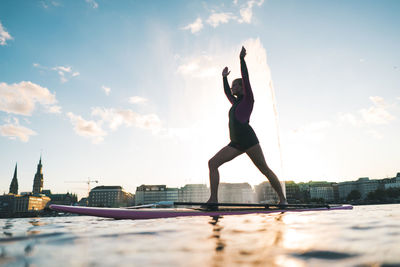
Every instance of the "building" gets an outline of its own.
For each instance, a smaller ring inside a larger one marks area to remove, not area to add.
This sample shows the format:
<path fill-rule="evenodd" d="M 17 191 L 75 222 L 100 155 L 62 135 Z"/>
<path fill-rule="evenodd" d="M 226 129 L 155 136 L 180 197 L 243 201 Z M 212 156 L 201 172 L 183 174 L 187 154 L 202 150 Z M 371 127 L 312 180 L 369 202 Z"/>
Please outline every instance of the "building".
<path fill-rule="evenodd" d="M 247 183 L 220 183 L 219 185 L 218 196 L 218 201 L 222 203 L 255 203 L 256 199 L 254 191 L 251 186 Z"/>
<path fill-rule="evenodd" d="M 372 192 L 373 192 L 380 188 L 384 187 L 384 185 L 381 181 L 377 180 L 371 180 L 367 177 L 365 178 L 359 178 L 356 182 L 358 186 L 358 190 L 361 194 L 361 199 L 365 199 L 371 191 Z"/>
<path fill-rule="evenodd" d="M 42 171 L 41 156 L 40 159 L 39 163 L 37 167 L 37 171 L 34 177 L 33 188 L 32 193 L 35 194 L 40 194 L 42 193 L 43 185 L 43 175 Z"/>
<path fill-rule="evenodd" d="M 21 195 L 18 194 L 17 164 L 16 164 L 13 177 L 10 186 L 9 194 L 6 194 L 0 197 L 0 217 L 10 217 L 18 215 L 41 211 L 49 204 L 50 198 L 40 195 L 33 196 L 32 193 Z"/>
<path fill-rule="evenodd" d="M 339 197 L 338 184 L 333 182 L 319 181 L 301 182 L 297 184 L 292 181 L 285 181 L 286 191 L 286 197 L 289 203 L 307 203 L 311 201 L 319 200 L 323 199 L 326 203 L 327 202 L 333 203 L 338 201 Z"/>
<path fill-rule="evenodd" d="M 10 194 L 0 196 L 0 217 L 11 217 L 17 215 L 40 212 L 44 210 L 48 205 L 50 198 L 44 196 L 22 195 Z"/>
<path fill-rule="evenodd" d="M 333 196 L 336 203 L 339 203 L 339 194 L 338 187 L 338 183 L 334 182 L 335 183 L 332 183 L 333 192 L 334 196 Z"/>
<path fill-rule="evenodd" d="M 132 205 L 133 195 L 127 192 L 120 186 L 97 186 L 90 191 L 88 200 L 89 206 L 96 207 L 113 207 L 130 206 Z"/>
<path fill-rule="evenodd" d="M 255 186 L 256 201 L 259 203 L 277 203 L 279 202 L 279 198 L 277 194 L 268 181 L 265 181 L 260 184 Z M 286 196 L 286 191 L 285 184 L 284 182 L 280 182 L 284 193 Z"/>
<path fill-rule="evenodd" d="M 88 206 L 88 198 L 86 197 L 81 198 L 78 202 L 77 205 L 78 206 Z"/>
<path fill-rule="evenodd" d="M 206 202 L 208 199 L 210 195 L 210 191 L 206 185 L 204 184 L 188 184 L 183 187 L 181 187 L 178 191 L 178 201 L 183 202 Z"/>
<path fill-rule="evenodd" d="M 27 195 L 25 196 L 16 196 L 15 200 L 15 211 L 13 211 L 17 213 L 20 212 L 41 211 L 45 209 L 50 201 L 50 198 L 45 196 L 39 196 Z"/>
<path fill-rule="evenodd" d="M 166 201 L 170 201 L 174 202 L 178 201 L 179 196 L 179 192 L 178 188 L 169 188 L 167 187 L 165 192 L 166 194 L 165 202 Z"/>
<path fill-rule="evenodd" d="M 42 190 L 42 193 L 47 196 L 51 199 L 50 204 L 67 205 L 73 205 L 77 203 L 78 202 L 76 194 L 71 194 L 68 192 L 65 194 L 53 194 L 52 195 L 51 190 Z"/>
<path fill-rule="evenodd" d="M 384 185 L 384 189 L 395 188 L 400 188 L 400 173 L 397 173 L 396 177 L 388 179 Z"/>
<path fill-rule="evenodd" d="M 356 181 L 344 182 L 338 184 L 339 198 L 342 200 L 346 200 L 348 195 L 351 191 L 355 190 L 359 192 L 361 196 L 361 199 L 366 199 L 369 193 L 375 191 L 380 188 L 383 189 L 385 186 L 384 180 L 371 180 L 367 177 L 362 177 L 364 178 L 360 178 Z"/>
<path fill-rule="evenodd" d="M 167 188 L 166 185 L 142 185 L 138 187 L 137 187 L 135 195 L 135 205 L 141 205 L 150 204 L 162 201 L 178 201 L 179 197 L 179 192 L 178 188 Z"/>
<path fill-rule="evenodd" d="M 346 200 L 347 196 L 349 195 L 351 191 L 356 190 L 358 190 L 357 183 L 354 181 L 345 181 L 347 182 L 342 182 L 338 184 L 339 198 L 341 200 Z"/>
<path fill-rule="evenodd" d="M 18 188 L 17 171 L 17 165 L 16 163 L 14 173 L 12 181 L 10 185 L 9 193 L 12 194 L 13 194 L 17 195 L 18 193 Z"/>
<path fill-rule="evenodd" d="M 331 203 L 335 201 L 334 195 L 334 189 L 332 185 L 332 183 L 324 181 L 310 181 L 309 184 L 309 192 L 310 198 L 311 200 L 322 199 L 327 202 L 331 202 Z"/>
<path fill-rule="evenodd" d="M 286 196 L 288 203 L 298 203 L 304 201 L 304 199 L 301 194 L 299 185 L 297 184 L 293 181 L 285 181 Z"/>
<path fill-rule="evenodd" d="M 310 186 L 309 182 L 301 182 L 299 183 L 298 183 L 300 194 L 300 202 L 304 203 L 308 203 L 310 200 L 311 199 L 310 194 Z"/>

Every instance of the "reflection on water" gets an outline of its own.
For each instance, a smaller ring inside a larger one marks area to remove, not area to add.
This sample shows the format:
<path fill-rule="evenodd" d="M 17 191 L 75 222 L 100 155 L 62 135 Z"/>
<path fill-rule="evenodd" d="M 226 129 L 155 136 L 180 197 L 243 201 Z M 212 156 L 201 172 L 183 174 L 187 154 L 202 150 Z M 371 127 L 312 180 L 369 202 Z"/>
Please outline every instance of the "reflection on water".
<path fill-rule="evenodd" d="M 218 252 L 222 251 L 224 249 L 225 243 L 224 245 L 224 241 L 221 237 L 221 230 L 224 228 L 219 225 L 218 224 L 218 220 L 222 217 L 220 216 L 214 216 L 216 217 L 212 217 L 211 221 L 209 222 L 212 226 L 213 224 L 213 233 L 211 237 L 211 238 L 215 238 L 216 242 L 215 251 Z"/>
<path fill-rule="evenodd" d="M 8 219 L 0 219 L 0 266 L 55 266 L 103 266 L 252 266 L 400 266 L 400 205 L 384 205 L 356 207 L 351 211 L 310 212 L 214 217 L 189 217 L 149 220 L 116 220 L 82 216 L 70 217 Z"/>

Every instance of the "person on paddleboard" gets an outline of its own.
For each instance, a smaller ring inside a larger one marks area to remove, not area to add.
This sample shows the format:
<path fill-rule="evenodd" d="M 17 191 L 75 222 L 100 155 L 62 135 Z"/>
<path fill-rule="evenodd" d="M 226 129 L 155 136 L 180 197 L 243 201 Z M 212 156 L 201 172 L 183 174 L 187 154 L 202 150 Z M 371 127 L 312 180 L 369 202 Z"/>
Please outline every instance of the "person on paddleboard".
<path fill-rule="evenodd" d="M 254 101 L 253 93 L 250 84 L 248 72 L 245 60 L 246 50 L 243 46 L 240 53 L 240 61 L 242 78 L 235 79 L 232 83 L 232 87 L 229 86 L 227 76 L 231 73 L 226 66 L 222 72 L 224 90 L 226 95 L 232 106 L 229 112 L 229 129 L 231 142 L 211 158 L 208 163 L 209 169 L 211 195 L 207 203 L 218 203 L 218 197 L 219 175 L 218 168 L 223 164 L 244 153 L 246 153 L 259 170 L 265 175 L 278 195 L 279 199 L 279 204 L 288 204 L 285 197 L 279 180 L 272 170 L 268 166 L 266 162 L 258 139 L 253 129 L 249 124 L 249 120 L 253 109 Z"/>

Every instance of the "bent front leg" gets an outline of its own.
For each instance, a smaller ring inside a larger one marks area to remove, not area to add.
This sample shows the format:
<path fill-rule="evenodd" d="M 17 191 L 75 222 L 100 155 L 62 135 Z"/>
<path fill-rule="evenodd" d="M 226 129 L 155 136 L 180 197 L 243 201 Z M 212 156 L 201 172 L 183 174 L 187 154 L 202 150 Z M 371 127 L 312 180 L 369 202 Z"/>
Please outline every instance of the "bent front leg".
<path fill-rule="evenodd" d="M 217 203 L 218 201 L 218 190 L 219 182 L 220 178 L 218 168 L 223 164 L 233 159 L 243 153 L 243 152 L 235 148 L 229 146 L 225 146 L 227 147 L 222 148 L 219 152 L 210 159 L 208 163 L 209 168 L 210 190 L 211 195 L 210 196 L 209 200 L 206 202 L 213 203 Z"/>

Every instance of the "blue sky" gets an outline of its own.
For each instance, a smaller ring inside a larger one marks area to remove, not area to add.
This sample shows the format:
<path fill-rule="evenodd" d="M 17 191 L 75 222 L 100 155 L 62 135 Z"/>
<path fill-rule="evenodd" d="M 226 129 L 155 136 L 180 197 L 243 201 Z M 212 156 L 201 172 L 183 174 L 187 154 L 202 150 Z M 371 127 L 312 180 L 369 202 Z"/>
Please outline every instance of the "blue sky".
<path fill-rule="evenodd" d="M 168 1 L 44 0 L 40 1 L 0 1 L 0 192 L 8 192 L 16 161 L 18 163 L 19 191 L 30 191 L 39 158 L 42 152 L 45 187 L 57 192 L 72 191 L 84 195 L 85 184 L 69 183 L 65 181 L 85 181 L 89 177 L 105 185 L 121 185 L 132 193 L 139 184 L 166 184 L 170 186 L 181 186 L 187 183 L 208 183 L 207 160 L 229 142 L 227 114 L 230 105 L 223 94 L 221 72 L 226 65 L 231 69 L 230 81 L 240 75 L 238 56 L 242 44 L 248 49 L 247 63 L 256 100 L 251 122 L 260 140 L 268 163 L 282 180 L 308 181 L 313 180 L 345 181 L 365 176 L 372 178 L 393 177 L 400 170 L 399 143 L 400 87 L 400 17 L 400 3 L 396 1 L 270 1 L 266 0 L 220 1 Z M 244 155 L 220 168 L 222 182 L 248 182 L 256 185 L 265 179 Z M 273 107 L 275 102 L 279 116 L 277 125 Z M 279 133 L 281 148 L 277 147 Z"/>

